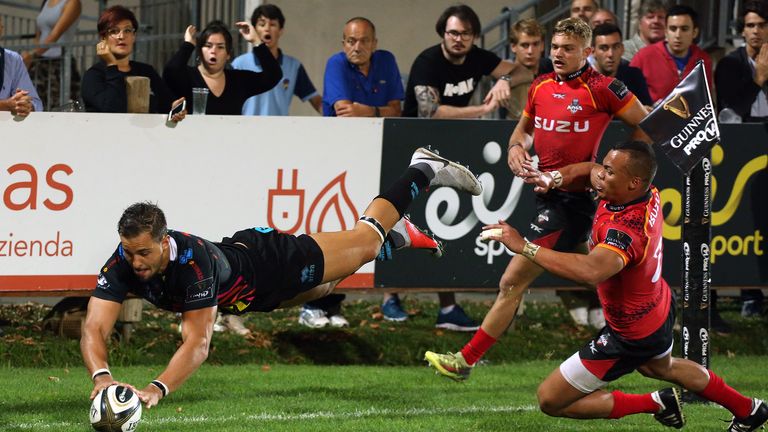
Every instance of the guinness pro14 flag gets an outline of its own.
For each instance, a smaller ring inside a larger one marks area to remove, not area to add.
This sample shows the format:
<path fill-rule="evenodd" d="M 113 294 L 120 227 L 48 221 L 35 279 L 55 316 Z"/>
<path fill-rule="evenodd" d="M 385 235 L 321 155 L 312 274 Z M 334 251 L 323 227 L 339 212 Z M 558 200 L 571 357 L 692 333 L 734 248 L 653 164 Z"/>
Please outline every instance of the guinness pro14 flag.
<path fill-rule="evenodd" d="M 675 88 L 668 96 L 664 99 L 640 122 L 640 126 L 682 172 L 686 174 L 708 154 L 713 146 L 720 141 L 720 134 L 704 67 L 703 61 L 699 60 L 694 68 Z"/>

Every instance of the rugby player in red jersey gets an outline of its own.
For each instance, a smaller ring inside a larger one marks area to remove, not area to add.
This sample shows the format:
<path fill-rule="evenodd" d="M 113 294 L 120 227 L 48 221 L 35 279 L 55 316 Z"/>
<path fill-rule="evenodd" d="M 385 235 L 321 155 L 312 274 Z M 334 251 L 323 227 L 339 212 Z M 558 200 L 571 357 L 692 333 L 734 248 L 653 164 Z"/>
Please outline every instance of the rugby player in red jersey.
<path fill-rule="evenodd" d="M 515 175 L 526 175 L 525 164 L 533 161 L 528 151 L 533 147 L 539 159 L 538 166 L 540 170 L 553 172 L 558 187 L 561 177 L 558 170 L 567 165 L 580 162 L 594 162 L 602 136 L 612 118 L 617 117 L 633 128 L 633 138 L 649 140 L 637 126 L 647 113 L 643 106 L 621 81 L 603 75 L 591 68 L 586 60 L 591 50 L 591 30 L 588 24 L 577 18 L 563 19 L 555 26 L 551 43 L 551 57 L 555 71 L 538 76 L 529 89 L 527 105 L 509 141 L 508 164 Z M 509 327 L 526 289 L 544 271 L 542 267 L 520 256 L 514 255 L 501 278 L 499 295 L 473 338 L 458 353 L 440 354 L 428 351 L 425 356 L 426 360 L 453 379 L 460 380 L 468 378 L 471 368 Z M 595 209 L 595 203 L 590 193 L 566 191 L 556 187 L 547 193 L 537 195 L 537 213 L 531 223 L 525 237 L 538 245 L 561 251 L 586 253 L 586 243 Z"/>
<path fill-rule="evenodd" d="M 677 389 L 670 388 L 647 394 L 627 394 L 617 390 L 610 392 L 601 390 L 607 383 L 636 370 L 645 376 L 677 384 L 707 400 L 717 403 L 729 410 L 734 417 L 727 430 L 731 432 L 745 432 L 759 429 L 768 419 L 768 406 L 761 399 L 751 399 L 734 390 L 712 371 L 695 362 L 671 356 L 675 310 L 670 288 L 662 276 L 662 213 L 659 192 L 651 183 L 657 169 L 653 149 L 644 142 L 633 141 L 615 146 L 605 157 L 602 164 L 582 163 L 560 168 L 560 187 L 572 190 L 593 189 L 601 200 L 593 222 L 589 242 L 591 252 L 587 255 L 558 252 L 527 241 L 513 228 L 502 221 L 483 229 L 501 228 L 502 234 L 490 238 L 501 242 L 520 257 L 535 263 L 553 274 L 582 284 L 595 285 L 608 323 L 602 331 L 551 373 L 539 387 L 537 394 L 541 411 L 552 416 L 579 418 L 619 418 L 636 413 L 651 413 L 663 425 L 680 428 L 684 425 Z M 527 182 L 535 183 L 537 192 L 546 192 L 554 187 L 555 177 L 551 172 L 535 172 L 529 169 Z"/>

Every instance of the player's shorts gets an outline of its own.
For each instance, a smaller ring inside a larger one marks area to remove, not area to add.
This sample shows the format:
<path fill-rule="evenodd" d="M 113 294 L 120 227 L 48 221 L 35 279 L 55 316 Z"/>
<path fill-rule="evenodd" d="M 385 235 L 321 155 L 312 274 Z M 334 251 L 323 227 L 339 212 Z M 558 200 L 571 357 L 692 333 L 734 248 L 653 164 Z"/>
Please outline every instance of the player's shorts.
<path fill-rule="evenodd" d="M 573 251 L 577 246 L 588 239 L 597 205 L 589 192 L 568 192 L 555 189 L 543 195 L 537 193 L 536 200 L 537 211 L 526 232 L 526 239 L 538 245 L 559 251 Z"/>
<path fill-rule="evenodd" d="M 270 228 L 253 228 L 236 232 L 230 237 L 224 238 L 221 243 L 230 245 L 241 243 L 240 249 L 245 257 L 238 263 L 229 263 L 236 269 L 239 263 L 241 273 L 256 289 L 256 296 L 246 310 L 264 312 L 274 310 L 283 301 L 295 298 L 298 294 L 313 288 L 322 282 L 324 271 L 324 258 L 322 250 L 313 238 L 305 234 L 297 236 L 281 233 Z"/>
<path fill-rule="evenodd" d="M 660 328 L 646 338 L 635 340 L 628 340 L 616 334 L 607 324 L 596 337 L 560 365 L 560 370 L 565 379 L 575 388 L 585 393 L 590 393 L 623 376 L 632 372 L 649 361 L 663 357 L 671 353 L 673 345 L 673 328 L 675 320 L 675 308 L 673 303 L 667 318 Z"/>

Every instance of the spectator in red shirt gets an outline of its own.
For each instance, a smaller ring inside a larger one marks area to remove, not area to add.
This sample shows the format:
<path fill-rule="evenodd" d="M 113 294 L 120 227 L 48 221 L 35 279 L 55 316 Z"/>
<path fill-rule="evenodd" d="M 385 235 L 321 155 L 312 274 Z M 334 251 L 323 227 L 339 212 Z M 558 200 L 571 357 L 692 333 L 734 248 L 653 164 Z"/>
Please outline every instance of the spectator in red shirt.
<path fill-rule="evenodd" d="M 642 49 L 633 57 L 629 65 L 641 69 L 646 80 L 651 98 L 654 103 L 666 97 L 675 87 L 693 68 L 699 60 L 703 60 L 708 80 L 712 84 L 712 62 L 708 54 L 698 47 L 694 42 L 699 33 L 699 29 L 697 21 L 699 15 L 691 8 L 684 5 L 675 5 L 667 10 L 665 40 L 657 42 Z"/>

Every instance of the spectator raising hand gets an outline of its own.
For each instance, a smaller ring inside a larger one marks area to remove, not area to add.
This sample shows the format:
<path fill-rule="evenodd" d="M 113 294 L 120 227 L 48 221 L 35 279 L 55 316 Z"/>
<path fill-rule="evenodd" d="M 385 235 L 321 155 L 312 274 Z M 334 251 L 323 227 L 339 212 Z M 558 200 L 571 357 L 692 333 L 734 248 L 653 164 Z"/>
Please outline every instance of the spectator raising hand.
<path fill-rule="evenodd" d="M 177 97 L 186 97 L 187 101 L 192 100 L 192 88 L 204 88 L 209 91 L 205 114 L 234 115 L 241 114 L 243 104 L 249 97 L 271 90 L 283 76 L 279 64 L 266 45 L 262 44 L 252 26 L 246 22 L 237 23 L 242 37 L 255 45 L 252 52 L 262 66 L 261 72 L 225 68 L 233 53 L 233 40 L 227 26 L 222 21 L 212 21 L 199 33 L 193 24 L 186 28 L 182 45 L 166 65 L 163 74 L 164 80 Z M 199 61 L 197 67 L 190 67 L 186 64 L 194 51 Z"/>

